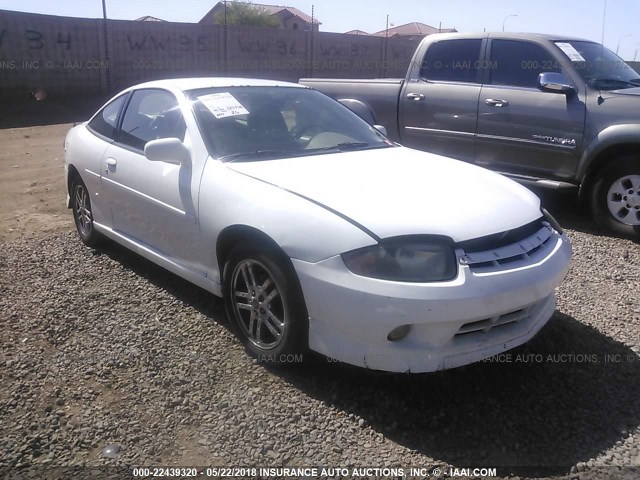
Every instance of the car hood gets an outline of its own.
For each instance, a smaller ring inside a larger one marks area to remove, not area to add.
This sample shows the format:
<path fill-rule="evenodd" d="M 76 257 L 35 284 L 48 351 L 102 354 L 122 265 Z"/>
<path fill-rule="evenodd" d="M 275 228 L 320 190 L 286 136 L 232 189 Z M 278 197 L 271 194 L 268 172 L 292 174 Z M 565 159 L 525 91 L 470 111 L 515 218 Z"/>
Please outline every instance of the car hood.
<path fill-rule="evenodd" d="M 413 234 L 438 234 L 450 237 L 455 241 L 462 241 L 504 231 L 521 226 L 540 217 L 540 200 L 531 191 L 507 178 L 479 167 L 437 155 L 400 147 L 309 156 L 275 160 L 235 163 L 225 163 L 228 168 L 286 190 L 329 208 L 363 226 L 381 238 Z"/>
<path fill-rule="evenodd" d="M 614 90 L 608 91 L 611 93 L 621 95 L 640 96 L 640 87 L 633 87 L 629 88 Z"/>

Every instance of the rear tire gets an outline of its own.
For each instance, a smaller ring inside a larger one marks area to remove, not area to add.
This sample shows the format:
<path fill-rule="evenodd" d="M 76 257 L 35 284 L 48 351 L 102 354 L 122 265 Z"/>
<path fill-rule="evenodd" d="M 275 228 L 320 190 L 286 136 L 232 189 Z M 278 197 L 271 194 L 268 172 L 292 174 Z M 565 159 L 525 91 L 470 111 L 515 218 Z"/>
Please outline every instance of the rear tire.
<path fill-rule="evenodd" d="M 288 258 L 268 248 L 244 244 L 232 250 L 225 265 L 223 277 L 223 292 L 226 309 L 237 335 L 249 354 L 260 363 L 275 366 L 280 366 L 301 363 L 308 348 L 308 316 L 301 289 L 297 278 Z"/>
<path fill-rule="evenodd" d="M 602 227 L 618 234 L 640 240 L 640 158 L 633 156 L 626 156 L 615 160 L 600 171 L 591 191 L 591 208 L 595 221 Z"/>
<path fill-rule="evenodd" d="M 70 196 L 74 220 L 78 234 L 83 243 L 90 247 L 94 247 L 98 245 L 103 238 L 95 229 L 93 222 L 93 215 L 91 207 L 90 195 L 84 183 L 79 175 L 75 174 L 71 181 Z"/>

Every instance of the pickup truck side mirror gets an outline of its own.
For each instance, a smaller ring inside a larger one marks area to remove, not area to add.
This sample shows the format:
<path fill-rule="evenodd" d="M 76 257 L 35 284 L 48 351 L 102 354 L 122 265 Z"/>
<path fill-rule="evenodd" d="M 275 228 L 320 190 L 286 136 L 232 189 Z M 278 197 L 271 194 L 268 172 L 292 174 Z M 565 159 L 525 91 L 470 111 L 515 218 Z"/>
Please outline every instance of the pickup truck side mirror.
<path fill-rule="evenodd" d="M 578 92 L 576 89 L 571 83 L 567 77 L 561 73 L 553 72 L 543 72 L 538 77 L 538 85 L 541 90 L 553 93 L 561 93 L 567 95 L 572 95 Z"/>
<path fill-rule="evenodd" d="M 190 157 L 188 150 L 181 140 L 177 138 L 161 138 L 163 139 L 152 140 L 146 143 L 144 150 L 144 153 L 147 159 L 151 161 L 159 161 L 179 165 L 188 161 Z"/>

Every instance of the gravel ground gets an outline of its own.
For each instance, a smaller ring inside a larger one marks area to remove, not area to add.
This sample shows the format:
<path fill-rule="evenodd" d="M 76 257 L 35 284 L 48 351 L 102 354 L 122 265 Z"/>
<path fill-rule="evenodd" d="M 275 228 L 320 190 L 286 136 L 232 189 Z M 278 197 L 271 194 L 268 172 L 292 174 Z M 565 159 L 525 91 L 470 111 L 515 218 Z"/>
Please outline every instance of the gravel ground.
<path fill-rule="evenodd" d="M 555 317 L 532 342 L 512 352 L 511 356 L 450 371 L 423 375 L 392 375 L 366 371 L 316 358 L 307 364 L 286 370 L 270 370 L 248 359 L 230 331 L 220 300 L 111 243 L 97 252 L 84 247 L 71 232 L 36 240 L 14 240 L 0 244 L 0 470 L 6 479 L 22 475 L 37 478 L 63 471 L 55 468 L 79 465 L 78 476 L 117 474 L 116 466 L 142 465 L 376 467 L 496 467 L 502 477 L 605 478 L 640 478 L 640 249 L 637 243 L 570 229 L 575 256 L 572 268 L 560 290 Z M 582 221 L 560 211 L 560 219 L 580 230 Z"/>

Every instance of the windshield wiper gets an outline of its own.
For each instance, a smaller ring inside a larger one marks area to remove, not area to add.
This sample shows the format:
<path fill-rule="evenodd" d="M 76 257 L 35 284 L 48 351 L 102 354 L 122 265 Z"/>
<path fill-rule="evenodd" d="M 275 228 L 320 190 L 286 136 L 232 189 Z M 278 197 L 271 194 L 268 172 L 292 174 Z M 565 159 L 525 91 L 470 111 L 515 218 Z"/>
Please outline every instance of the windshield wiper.
<path fill-rule="evenodd" d="M 618 83 L 635 87 L 640 87 L 640 79 L 633 79 L 629 81 L 615 78 L 597 78 L 589 80 L 592 84 L 605 83 Z M 639 83 L 633 83 L 637 81 Z"/>
<path fill-rule="evenodd" d="M 224 162 L 247 161 L 256 161 L 292 157 L 301 155 L 301 152 L 288 151 L 284 150 L 272 150 L 267 149 L 263 150 L 259 150 L 246 152 L 239 152 L 225 155 L 217 159 Z"/>
<path fill-rule="evenodd" d="M 315 152 L 338 151 L 342 152 L 345 151 L 350 151 L 372 149 L 389 147 L 393 146 L 383 142 L 376 144 L 372 144 L 365 142 L 344 142 L 339 144 L 332 146 L 317 148 L 306 150 L 306 152 Z"/>
<path fill-rule="evenodd" d="M 364 142 L 344 142 L 333 146 L 310 149 L 299 151 L 275 150 L 268 150 L 270 149 L 233 153 L 217 158 L 224 162 L 249 161 L 257 161 L 273 159 L 306 156 L 331 151 L 339 151 L 337 152 L 360 150 L 382 148 L 393 146 L 384 142 L 377 144 L 372 144 Z"/>

